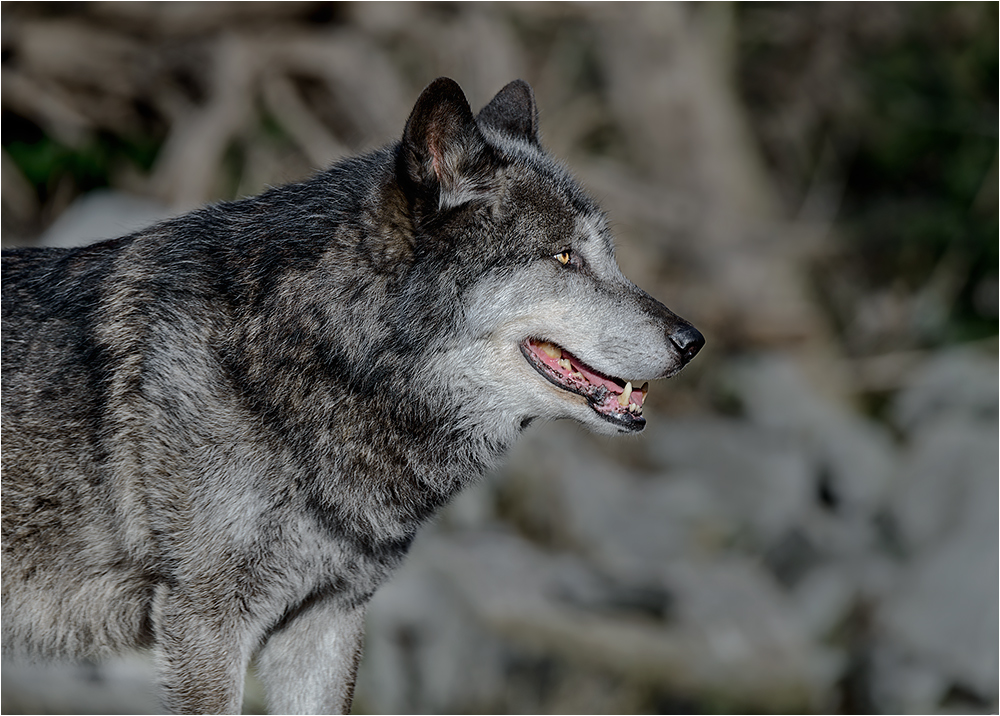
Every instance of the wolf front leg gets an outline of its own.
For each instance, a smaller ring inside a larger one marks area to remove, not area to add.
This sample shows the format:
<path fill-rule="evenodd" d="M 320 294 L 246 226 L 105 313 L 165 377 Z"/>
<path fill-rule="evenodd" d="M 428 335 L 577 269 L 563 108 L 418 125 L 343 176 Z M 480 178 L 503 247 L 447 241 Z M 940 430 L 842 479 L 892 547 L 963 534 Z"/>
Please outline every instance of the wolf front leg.
<path fill-rule="evenodd" d="M 238 609 L 227 609 L 223 599 L 212 599 L 205 595 L 200 598 L 164 588 L 155 596 L 153 613 L 155 648 L 165 708 L 171 713 L 192 714 L 239 714 L 241 710 L 245 675 L 259 631 L 242 618 Z"/>
<path fill-rule="evenodd" d="M 315 599 L 270 635 L 257 657 L 257 670 L 267 692 L 270 712 L 280 714 L 345 714 L 350 712 L 357 669 L 361 658 L 364 627 L 365 606 L 346 607 L 333 598 Z"/>

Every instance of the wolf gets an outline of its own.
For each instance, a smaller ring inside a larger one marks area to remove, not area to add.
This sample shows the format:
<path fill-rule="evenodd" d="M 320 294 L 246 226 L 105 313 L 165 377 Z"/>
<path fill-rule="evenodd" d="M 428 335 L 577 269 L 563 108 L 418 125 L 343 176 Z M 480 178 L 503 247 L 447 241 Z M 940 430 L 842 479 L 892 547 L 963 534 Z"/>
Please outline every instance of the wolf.
<path fill-rule="evenodd" d="M 361 647 L 365 604 L 407 552 L 418 526 L 496 462 L 534 420 L 571 418 L 602 434 L 641 432 L 648 381 L 673 376 L 700 351 L 705 339 L 695 328 L 627 280 L 614 261 L 612 236 L 603 212 L 540 146 L 536 98 L 520 79 L 505 86 L 476 116 L 456 82 L 441 77 L 421 92 L 398 142 L 256 197 L 213 205 L 121 238 L 74 249 L 16 249 L 2 255 L 2 642 L 4 653 L 37 658 L 96 658 L 139 646 L 153 649 L 165 709 L 183 713 L 238 713 L 248 663 L 255 661 L 273 713 L 349 712 Z"/>

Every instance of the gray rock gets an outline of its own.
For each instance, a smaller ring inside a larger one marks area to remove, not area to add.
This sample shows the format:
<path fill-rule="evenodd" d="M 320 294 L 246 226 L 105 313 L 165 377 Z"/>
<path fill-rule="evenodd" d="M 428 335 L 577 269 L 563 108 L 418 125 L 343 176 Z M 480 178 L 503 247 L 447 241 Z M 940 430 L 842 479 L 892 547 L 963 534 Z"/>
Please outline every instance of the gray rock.
<path fill-rule="evenodd" d="M 927 426 L 915 436 L 914 451 L 902 471 L 892 507 L 913 555 L 882 607 L 882 619 L 887 632 L 905 652 L 932 666 L 955 682 L 995 702 L 998 692 L 998 657 L 996 636 L 1000 627 L 997 608 L 1000 555 L 997 540 L 1000 525 L 997 508 L 1000 497 L 997 475 L 997 423 L 980 423 L 957 419 L 944 425 Z"/>
<path fill-rule="evenodd" d="M 742 401 L 750 421 L 786 437 L 796 445 L 808 450 L 827 480 L 826 488 L 842 512 L 870 513 L 881 501 L 894 472 L 897 455 L 891 436 L 884 427 L 862 416 L 848 406 L 839 404 L 808 383 L 803 373 L 789 357 L 775 355 L 761 355 L 738 362 L 732 369 L 732 386 Z"/>
<path fill-rule="evenodd" d="M 552 424 L 521 441 L 506 471 L 524 495 L 524 502 L 544 505 L 545 518 L 552 523 L 548 528 L 562 545 L 573 547 L 602 565 L 614 565 L 621 570 L 646 570 L 649 564 L 659 564 L 686 551 L 698 526 L 719 517 L 708 488 L 696 479 L 687 479 L 683 476 L 645 475 L 615 463 L 612 457 L 582 440 L 578 427 L 566 424 Z"/>
<path fill-rule="evenodd" d="M 662 478 L 672 492 L 697 494 L 697 515 L 704 521 L 701 526 L 688 523 L 687 528 L 701 529 L 707 519 L 728 527 L 728 537 L 750 537 L 751 543 L 759 547 L 769 544 L 795 526 L 812 503 L 814 474 L 806 453 L 786 436 L 735 420 L 705 419 L 699 420 L 673 421 L 648 428 L 648 449 L 652 460 L 664 470 Z"/>
<path fill-rule="evenodd" d="M 950 681 L 947 675 L 933 664 L 915 657 L 912 653 L 908 653 L 891 640 L 881 639 L 872 645 L 869 665 L 871 684 L 871 702 L 880 713 L 921 714 L 942 712 L 940 705 L 946 696 Z"/>
<path fill-rule="evenodd" d="M 174 215 L 168 208 L 152 200 L 111 190 L 95 190 L 76 199 L 42 235 L 36 245 L 51 247 L 74 247 L 105 239 L 114 238 L 146 227 Z"/>
<path fill-rule="evenodd" d="M 522 440 L 499 482 L 501 492 L 514 492 L 535 523 L 548 522 L 544 530 L 562 546 L 577 549 L 604 565 L 641 572 L 680 556 L 715 553 L 739 541 L 758 548 L 774 541 L 796 526 L 813 501 L 812 471 L 804 453 L 784 437 L 731 420 L 707 419 L 686 421 L 659 421 L 650 425 L 642 441 L 616 454 L 599 450 L 600 441 L 582 440 L 577 427 L 555 423 Z M 630 452 L 639 459 L 623 464 L 622 452 Z"/>
<path fill-rule="evenodd" d="M 109 660 L 100 664 L 90 663 L 77 664 L 55 663 L 39 664 L 4 660 L 2 671 L 2 709 L 3 713 L 68 714 L 125 714 L 160 713 L 162 709 L 156 692 L 154 668 L 150 660 L 143 654 Z"/>
<path fill-rule="evenodd" d="M 997 491 L 998 446 L 996 422 L 981 423 L 959 417 L 928 425 L 914 435 L 911 448 L 901 465 L 893 487 L 891 511 L 906 549 L 912 552 L 919 552 L 954 538 L 971 527 L 970 520 L 997 525 L 996 495 Z"/>
<path fill-rule="evenodd" d="M 948 419 L 953 413 L 967 416 L 975 420 L 996 421 L 1000 405 L 1000 394 L 995 349 L 991 352 L 965 347 L 951 349 L 931 356 L 894 403 L 892 414 L 896 423 L 904 431 L 911 434 L 925 423 Z"/>
<path fill-rule="evenodd" d="M 816 707 L 836 673 L 835 662 L 823 651 L 801 639 L 776 587 L 751 563 L 736 561 L 702 564 L 675 562 L 647 576 L 642 584 L 608 576 L 574 555 L 542 552 L 520 538 L 501 532 L 478 531 L 420 537 L 409 564 L 373 600 L 369 616 L 371 650 L 359 691 L 367 707 L 448 711 L 489 703 L 511 705 L 504 691 L 509 687 L 508 664 L 519 659 L 549 659 L 572 671 L 591 670 L 614 675 L 620 688 L 638 693 L 651 689 L 764 709 Z M 405 649 L 418 649 L 409 669 L 419 669 L 421 679 L 406 679 Z M 420 694 L 386 696 L 401 683 L 410 683 Z M 406 621 L 404 646 L 384 635 L 400 632 L 399 619 Z M 559 709 L 553 702 L 538 701 L 528 705 L 533 711 Z M 649 608 L 659 598 L 662 610 Z"/>
<path fill-rule="evenodd" d="M 375 595 L 367 611 L 365 655 L 358 676 L 355 708 L 363 713 L 445 713 L 488 704 L 504 691 L 502 654 L 496 640 L 486 634 L 450 584 L 442 580 L 431 568 L 434 563 L 434 549 L 421 537 L 408 561 Z"/>

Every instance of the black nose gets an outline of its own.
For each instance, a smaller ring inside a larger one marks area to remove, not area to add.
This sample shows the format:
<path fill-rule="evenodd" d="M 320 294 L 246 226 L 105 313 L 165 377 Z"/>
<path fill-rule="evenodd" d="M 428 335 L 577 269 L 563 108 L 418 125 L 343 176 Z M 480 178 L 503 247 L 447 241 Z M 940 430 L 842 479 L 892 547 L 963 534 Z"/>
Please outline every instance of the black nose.
<path fill-rule="evenodd" d="M 683 364 L 690 362 L 705 344 L 705 340 L 702 334 L 695 328 L 689 324 L 686 324 L 669 334 L 670 340 L 676 345 L 679 350 Z"/>

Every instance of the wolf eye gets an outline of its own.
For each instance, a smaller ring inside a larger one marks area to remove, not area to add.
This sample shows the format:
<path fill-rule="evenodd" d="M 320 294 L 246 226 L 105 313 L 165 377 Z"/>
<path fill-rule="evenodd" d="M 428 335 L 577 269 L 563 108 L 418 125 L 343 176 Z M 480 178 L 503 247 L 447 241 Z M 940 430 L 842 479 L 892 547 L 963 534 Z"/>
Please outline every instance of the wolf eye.
<path fill-rule="evenodd" d="M 570 250 L 567 249 L 557 254 L 553 257 L 561 264 L 565 266 L 570 263 L 572 256 Z"/>

